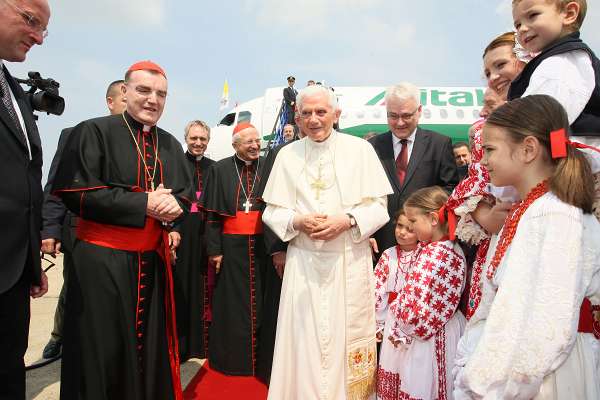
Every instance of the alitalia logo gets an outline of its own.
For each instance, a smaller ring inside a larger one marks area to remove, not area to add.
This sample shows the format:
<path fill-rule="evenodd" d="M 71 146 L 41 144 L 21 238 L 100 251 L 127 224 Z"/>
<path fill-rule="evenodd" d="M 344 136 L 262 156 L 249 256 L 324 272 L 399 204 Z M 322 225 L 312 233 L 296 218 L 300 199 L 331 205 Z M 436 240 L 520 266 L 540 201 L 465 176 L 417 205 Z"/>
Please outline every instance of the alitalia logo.
<path fill-rule="evenodd" d="M 472 107 L 477 106 L 482 107 L 484 103 L 484 89 L 477 89 L 470 91 L 455 91 L 447 92 L 442 90 L 432 89 L 421 89 L 421 103 L 424 107 L 429 105 L 441 107 L 445 106 L 468 107 Z M 385 105 L 384 96 L 385 98 L 385 90 L 374 97 L 365 104 L 369 106 L 380 105 Z"/>

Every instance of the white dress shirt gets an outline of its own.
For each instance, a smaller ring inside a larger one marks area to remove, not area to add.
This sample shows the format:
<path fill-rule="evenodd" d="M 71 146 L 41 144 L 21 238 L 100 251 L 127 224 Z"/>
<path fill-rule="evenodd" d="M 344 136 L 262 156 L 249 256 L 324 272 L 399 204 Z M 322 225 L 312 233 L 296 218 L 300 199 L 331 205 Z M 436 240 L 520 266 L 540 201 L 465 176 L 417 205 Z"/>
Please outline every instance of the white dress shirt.
<path fill-rule="evenodd" d="M 396 160 L 400 152 L 402 147 L 401 140 L 396 136 L 395 136 L 392 131 L 393 146 L 394 152 L 394 160 Z M 406 137 L 408 149 L 407 150 L 408 154 L 407 155 L 407 160 L 410 161 L 410 159 L 416 135 L 416 127 L 415 129 L 407 139 Z"/>
<path fill-rule="evenodd" d="M 552 96 L 564 107 L 568 115 L 569 124 L 572 124 L 581 113 L 587 104 L 595 87 L 595 75 L 590 57 L 585 50 L 576 50 L 552 56 L 542 61 L 532 74 L 528 87 L 522 97 L 534 94 L 544 94 Z"/>

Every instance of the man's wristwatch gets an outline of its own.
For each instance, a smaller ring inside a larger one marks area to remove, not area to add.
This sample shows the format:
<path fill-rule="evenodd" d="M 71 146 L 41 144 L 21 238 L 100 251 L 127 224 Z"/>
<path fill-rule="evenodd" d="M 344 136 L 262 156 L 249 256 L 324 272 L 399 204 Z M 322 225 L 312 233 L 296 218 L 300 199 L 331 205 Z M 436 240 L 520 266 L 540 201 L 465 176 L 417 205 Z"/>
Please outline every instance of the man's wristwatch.
<path fill-rule="evenodd" d="M 353 228 L 357 226 L 357 223 L 353 215 L 349 213 L 345 214 L 349 217 L 350 221 L 350 227 Z"/>

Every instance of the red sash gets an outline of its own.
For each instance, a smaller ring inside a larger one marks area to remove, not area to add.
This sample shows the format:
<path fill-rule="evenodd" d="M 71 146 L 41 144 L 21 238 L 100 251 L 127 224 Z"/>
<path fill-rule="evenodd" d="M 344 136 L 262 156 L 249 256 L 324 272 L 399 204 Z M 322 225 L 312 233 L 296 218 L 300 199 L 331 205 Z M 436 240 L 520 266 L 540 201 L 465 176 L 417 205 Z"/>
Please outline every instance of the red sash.
<path fill-rule="evenodd" d="M 593 308 L 597 308 L 597 306 L 593 307 L 589 299 L 585 298 L 582 303 L 580 310 L 580 315 L 578 327 L 578 332 L 583 333 L 590 333 L 594 334 L 597 339 L 600 339 L 600 326 L 598 326 L 598 322 L 595 322 L 593 314 Z"/>
<path fill-rule="evenodd" d="M 100 246 L 127 251 L 135 251 L 144 252 L 158 249 L 162 239 L 162 229 L 159 221 L 152 218 L 147 218 L 143 229 L 104 224 L 80 218 L 77 228 L 77 237 L 81 240 Z"/>
<path fill-rule="evenodd" d="M 77 236 L 80 240 L 100 246 L 127 251 L 143 252 L 155 250 L 165 263 L 165 294 L 166 325 L 168 344 L 169 359 L 171 370 L 172 383 L 174 388 L 175 400 L 183 400 L 180 376 L 179 352 L 176 325 L 176 317 L 170 249 L 169 245 L 168 232 L 162 228 L 161 224 L 158 220 L 147 217 L 144 228 L 133 228 L 99 223 L 79 218 L 77 229 Z"/>
<path fill-rule="evenodd" d="M 249 211 L 247 214 L 243 211 L 237 211 L 235 217 L 225 217 L 223 221 L 223 226 L 222 233 L 227 234 L 250 235 L 259 234 L 263 234 L 263 228 L 261 215 L 259 211 Z"/>

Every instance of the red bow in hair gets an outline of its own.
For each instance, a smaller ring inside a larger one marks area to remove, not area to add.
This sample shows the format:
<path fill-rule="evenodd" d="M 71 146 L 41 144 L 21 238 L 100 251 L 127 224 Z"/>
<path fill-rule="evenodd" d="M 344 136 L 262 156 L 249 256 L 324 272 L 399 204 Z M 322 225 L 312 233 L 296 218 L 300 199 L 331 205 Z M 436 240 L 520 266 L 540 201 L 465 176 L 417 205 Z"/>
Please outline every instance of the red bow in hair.
<path fill-rule="evenodd" d="M 457 219 L 456 215 L 453 210 L 445 205 L 438 210 L 438 217 L 441 224 L 448 222 L 448 231 L 449 231 L 448 235 L 450 240 L 454 241 L 456 239 L 455 230 L 456 232 Z"/>
<path fill-rule="evenodd" d="M 563 158 L 567 156 L 567 145 L 577 148 L 581 149 L 585 148 L 600 152 L 598 148 L 581 143 L 571 141 L 567 139 L 565 128 L 561 128 L 561 129 L 550 132 L 551 155 L 553 159 L 559 158 Z"/>

